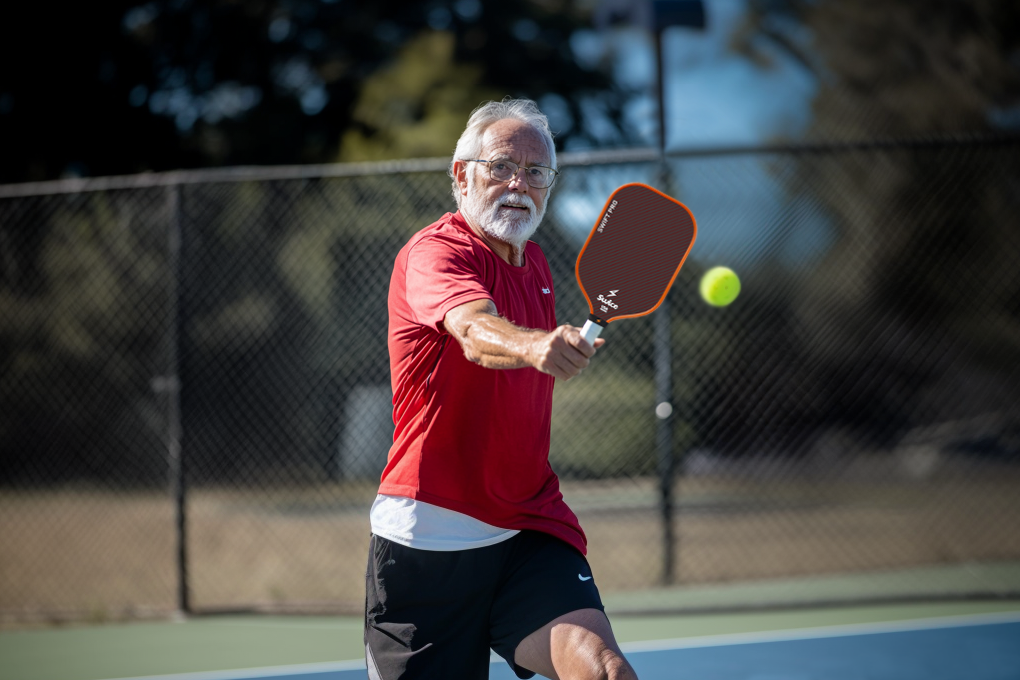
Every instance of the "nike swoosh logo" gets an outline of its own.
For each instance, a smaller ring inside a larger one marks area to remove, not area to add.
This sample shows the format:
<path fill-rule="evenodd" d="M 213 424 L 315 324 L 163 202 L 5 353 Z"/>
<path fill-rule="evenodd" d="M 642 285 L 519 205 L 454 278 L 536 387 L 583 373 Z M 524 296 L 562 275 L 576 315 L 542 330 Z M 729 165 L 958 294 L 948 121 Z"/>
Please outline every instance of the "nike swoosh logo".
<path fill-rule="evenodd" d="M 594 576 L 589 576 L 585 577 L 578 573 L 578 577 L 580 581 L 587 581 L 591 580 Z"/>

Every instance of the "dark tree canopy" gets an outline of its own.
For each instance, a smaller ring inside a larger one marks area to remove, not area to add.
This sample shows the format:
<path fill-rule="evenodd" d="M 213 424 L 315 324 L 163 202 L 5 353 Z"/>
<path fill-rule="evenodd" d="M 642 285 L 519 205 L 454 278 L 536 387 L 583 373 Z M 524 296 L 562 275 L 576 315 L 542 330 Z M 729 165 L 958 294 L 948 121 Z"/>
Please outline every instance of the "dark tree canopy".
<path fill-rule="evenodd" d="M 204 166 L 306 163 L 447 154 L 452 147 L 451 132 L 482 99 L 507 96 L 549 97 L 558 114 L 560 140 L 591 138 L 584 111 L 593 105 L 619 128 L 624 95 L 603 72 L 578 66 L 569 44 L 575 31 L 589 27 L 590 16 L 574 0 L 533 0 L 510 4 L 463 0 L 354 2 L 350 0 L 156 0 L 142 5 L 136 2 L 83 3 L 19 2 L 5 9 L 0 27 L 0 144 L 4 150 L 0 182 L 51 179 L 66 175 L 103 175 Z"/>
<path fill-rule="evenodd" d="M 821 86 L 812 106 L 812 137 L 835 140 L 1015 132 L 1020 126 L 1020 5 L 1012 0 L 933 0 L 929 2 L 854 0 L 751 0 L 743 31 L 734 46 L 752 57 L 767 58 L 758 47 L 764 43 L 780 47 L 814 72 Z"/>

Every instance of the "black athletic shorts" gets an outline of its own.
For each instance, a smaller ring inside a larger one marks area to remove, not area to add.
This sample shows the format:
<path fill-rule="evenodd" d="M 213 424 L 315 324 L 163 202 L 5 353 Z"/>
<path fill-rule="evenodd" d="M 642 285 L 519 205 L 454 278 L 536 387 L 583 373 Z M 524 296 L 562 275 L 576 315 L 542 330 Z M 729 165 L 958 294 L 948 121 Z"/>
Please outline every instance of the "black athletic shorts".
<path fill-rule="evenodd" d="M 535 674 L 514 664 L 515 649 L 524 638 L 559 616 L 581 609 L 604 609 L 587 561 L 581 553 L 563 541 L 541 532 L 523 531 L 511 538 L 491 546 L 460 551 L 429 551 L 409 548 L 374 535 L 371 539 L 366 580 L 366 617 L 364 630 L 369 680 L 426 679 L 487 680 L 491 648 L 510 664 L 519 678 L 530 678 Z"/>

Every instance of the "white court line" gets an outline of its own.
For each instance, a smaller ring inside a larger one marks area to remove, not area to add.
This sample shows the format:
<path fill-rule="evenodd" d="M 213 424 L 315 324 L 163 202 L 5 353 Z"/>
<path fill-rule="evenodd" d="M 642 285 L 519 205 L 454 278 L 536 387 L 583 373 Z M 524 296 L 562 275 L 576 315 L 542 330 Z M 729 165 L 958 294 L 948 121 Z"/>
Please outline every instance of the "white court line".
<path fill-rule="evenodd" d="M 330 622 L 314 623 L 301 623 L 248 620 L 222 620 L 220 621 L 204 621 L 200 624 L 212 627 L 240 627 L 244 628 L 283 629 L 292 630 L 297 629 L 318 630 L 334 632 L 341 632 L 355 628 L 360 631 L 363 624 L 360 620 L 353 627 Z"/>
<path fill-rule="evenodd" d="M 195 672 L 161 675 L 156 675 L 109 679 L 110 680 L 242 680 L 246 678 L 254 678 L 308 674 L 312 673 L 366 669 L 366 663 L 362 660 L 300 664 L 217 671 Z"/>
<path fill-rule="evenodd" d="M 986 614 L 928 618 L 876 623 L 851 624 L 749 633 L 726 634 L 625 643 L 620 646 L 625 653 L 637 653 L 709 647 L 889 633 L 1020 622 L 1020 611 Z M 250 678 L 297 675 L 310 673 L 366 669 L 364 660 L 316 663 L 231 670 L 120 678 L 109 680 L 242 680 Z M 493 653 L 490 663 L 500 663 L 504 660 Z"/>
<path fill-rule="evenodd" d="M 620 648 L 626 653 L 664 651 L 668 650 L 813 639 L 915 631 L 1005 623 L 1020 622 L 1020 611 L 996 613 L 915 619 L 875 623 L 846 624 L 829 626 L 748 633 L 727 634 L 622 643 Z"/>

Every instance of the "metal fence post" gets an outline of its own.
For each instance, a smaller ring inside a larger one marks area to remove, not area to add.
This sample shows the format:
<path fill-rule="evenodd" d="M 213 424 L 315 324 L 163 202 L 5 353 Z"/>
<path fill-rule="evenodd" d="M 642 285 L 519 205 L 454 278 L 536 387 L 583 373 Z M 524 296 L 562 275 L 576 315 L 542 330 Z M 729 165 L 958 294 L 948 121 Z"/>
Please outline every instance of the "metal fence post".
<path fill-rule="evenodd" d="M 186 483 L 184 457 L 182 446 L 181 398 L 182 386 L 181 380 L 182 344 L 184 336 L 183 309 L 183 240 L 181 212 L 181 186 L 175 183 L 167 187 L 170 218 L 168 228 L 169 269 L 171 273 L 169 291 L 169 370 L 164 382 L 164 389 L 167 395 L 167 448 L 170 490 L 175 507 L 175 521 L 177 589 L 177 606 L 181 614 L 190 613 L 187 549 Z"/>
<path fill-rule="evenodd" d="M 660 500 L 663 523 L 663 566 L 662 583 L 669 585 L 675 578 L 674 556 L 676 549 L 673 488 L 674 472 L 673 448 L 672 339 L 671 334 L 672 318 L 667 297 L 655 314 L 655 339 L 657 442 L 657 457 L 660 486 Z M 665 62 L 663 52 L 663 35 L 666 28 L 673 26 L 700 29 L 705 29 L 705 13 L 703 0 L 653 0 L 652 5 L 652 28 L 657 68 L 656 95 L 658 106 L 659 140 L 659 188 L 668 195 L 673 195 L 670 169 L 667 161 L 666 148 L 666 110 L 664 84 Z"/>
<path fill-rule="evenodd" d="M 673 435 L 671 319 L 670 303 L 667 297 L 654 315 L 656 406 L 655 412 L 657 417 L 656 434 L 657 466 L 659 481 L 660 508 L 663 530 L 663 562 L 662 583 L 667 585 L 673 582 L 675 574 L 675 564 L 676 538 L 674 528 L 674 508 L 673 487 L 674 471 L 673 448 Z"/>
<path fill-rule="evenodd" d="M 656 436 L 657 470 L 659 478 L 659 496 L 663 535 L 663 562 L 661 579 L 663 584 L 672 584 L 675 569 L 674 560 L 675 544 L 672 489 L 672 372 L 669 301 L 666 297 L 654 315 L 654 329 L 656 401 Z M 663 27 L 656 25 L 653 32 L 657 64 L 656 92 L 658 104 L 659 141 L 658 186 L 665 194 L 671 194 L 669 165 L 666 156 L 666 124 L 664 86 L 664 63 L 662 45 Z"/>

